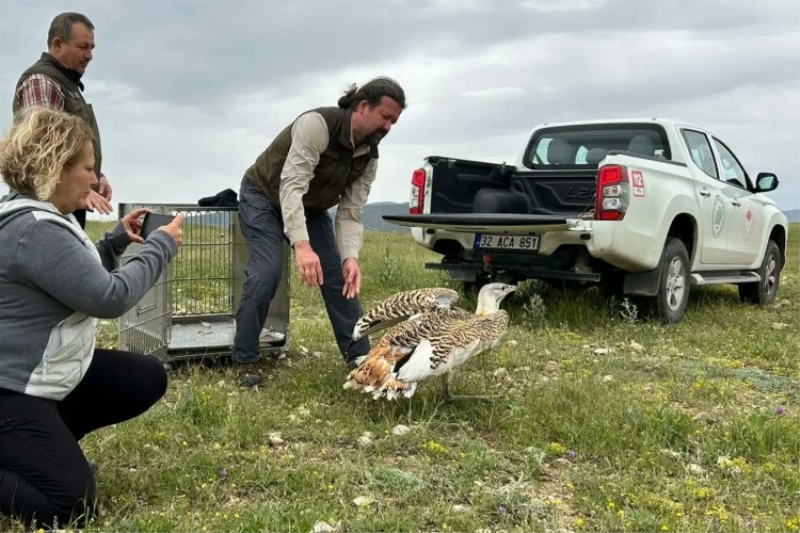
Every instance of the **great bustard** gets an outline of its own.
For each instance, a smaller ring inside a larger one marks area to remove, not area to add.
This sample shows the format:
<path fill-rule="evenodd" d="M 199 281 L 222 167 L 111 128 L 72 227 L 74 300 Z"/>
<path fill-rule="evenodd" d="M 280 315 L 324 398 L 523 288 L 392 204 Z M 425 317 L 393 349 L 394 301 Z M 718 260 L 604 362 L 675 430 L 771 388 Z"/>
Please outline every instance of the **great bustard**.
<path fill-rule="evenodd" d="M 452 371 L 479 353 L 494 348 L 508 329 L 509 319 L 508 313 L 499 307 L 503 299 L 517 288 L 513 285 L 502 283 L 488 283 L 479 292 L 475 314 L 452 306 L 458 296 L 455 290 L 441 288 L 428 288 L 397 293 L 364 315 L 355 326 L 353 339 L 390 327 L 356 368 L 349 373 L 343 388 L 359 389 L 377 399 L 384 397 L 392 401 L 401 395 L 408 398 L 412 397 L 419 382 L 445 373 L 445 393 L 452 399 L 449 388 Z"/>

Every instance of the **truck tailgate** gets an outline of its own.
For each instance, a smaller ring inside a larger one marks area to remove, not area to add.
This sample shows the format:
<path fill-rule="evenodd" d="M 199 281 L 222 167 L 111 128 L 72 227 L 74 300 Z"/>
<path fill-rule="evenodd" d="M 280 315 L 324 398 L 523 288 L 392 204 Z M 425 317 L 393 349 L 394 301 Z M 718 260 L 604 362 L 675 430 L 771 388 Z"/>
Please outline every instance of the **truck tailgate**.
<path fill-rule="evenodd" d="M 568 229 L 567 218 L 563 216 L 549 215 L 515 214 L 475 213 L 447 213 L 443 214 L 383 215 L 382 219 L 397 225 L 411 227 L 419 227 L 467 233 L 485 233 L 515 235 L 524 235 L 554 231 L 564 231 Z"/>

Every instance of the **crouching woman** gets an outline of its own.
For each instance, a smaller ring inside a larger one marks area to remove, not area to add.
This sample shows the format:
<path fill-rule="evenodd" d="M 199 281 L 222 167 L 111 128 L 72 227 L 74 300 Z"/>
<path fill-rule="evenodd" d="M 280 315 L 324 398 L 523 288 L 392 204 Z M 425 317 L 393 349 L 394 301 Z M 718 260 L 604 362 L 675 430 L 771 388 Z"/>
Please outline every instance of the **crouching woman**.
<path fill-rule="evenodd" d="M 48 109 L 36 109 L 19 119 L 0 143 L 0 173 L 11 191 L 0 200 L 0 513 L 37 527 L 80 526 L 92 515 L 95 498 L 94 474 L 78 443 L 91 431 L 134 418 L 146 411 L 164 395 L 168 380 L 162 364 L 152 356 L 95 348 L 96 318 L 116 318 L 135 305 L 155 283 L 181 245 L 181 214 L 171 224 L 153 232 L 145 243 L 140 234 L 143 209 L 130 213 L 93 245 L 71 213 L 86 206 L 85 201 L 96 181 L 91 129 L 79 118 Z M 121 268 L 118 260 L 130 242 L 144 243 L 139 252 Z"/>

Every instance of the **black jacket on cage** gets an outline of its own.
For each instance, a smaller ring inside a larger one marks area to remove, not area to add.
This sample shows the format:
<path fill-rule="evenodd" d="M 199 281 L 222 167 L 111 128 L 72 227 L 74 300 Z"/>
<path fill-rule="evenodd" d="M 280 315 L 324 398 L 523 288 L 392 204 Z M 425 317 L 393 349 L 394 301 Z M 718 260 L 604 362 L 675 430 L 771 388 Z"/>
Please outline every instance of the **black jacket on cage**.
<path fill-rule="evenodd" d="M 198 201 L 198 205 L 202 207 L 214 207 L 237 208 L 238 206 L 237 194 L 230 188 L 217 193 L 216 195 L 202 198 Z"/>

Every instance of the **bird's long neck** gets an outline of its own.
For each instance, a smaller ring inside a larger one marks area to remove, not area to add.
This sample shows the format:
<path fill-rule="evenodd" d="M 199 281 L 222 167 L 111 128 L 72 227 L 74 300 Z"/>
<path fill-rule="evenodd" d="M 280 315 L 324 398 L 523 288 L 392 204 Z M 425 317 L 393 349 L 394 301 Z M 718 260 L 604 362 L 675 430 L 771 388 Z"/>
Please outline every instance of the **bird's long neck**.
<path fill-rule="evenodd" d="M 475 314 L 479 316 L 484 316 L 495 313 L 499 308 L 496 301 L 492 298 L 487 295 L 479 295 Z"/>

